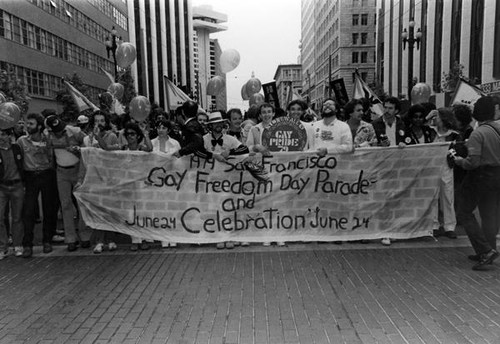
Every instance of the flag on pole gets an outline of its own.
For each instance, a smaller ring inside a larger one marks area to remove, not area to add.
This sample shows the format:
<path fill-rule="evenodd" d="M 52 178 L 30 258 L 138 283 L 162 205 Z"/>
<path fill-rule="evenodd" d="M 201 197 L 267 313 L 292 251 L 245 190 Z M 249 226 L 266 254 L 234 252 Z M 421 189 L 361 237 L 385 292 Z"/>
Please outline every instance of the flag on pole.
<path fill-rule="evenodd" d="M 487 95 L 482 90 L 464 80 L 464 79 L 460 78 L 460 80 L 456 88 L 453 96 L 451 100 L 451 105 L 458 104 L 463 104 L 473 106 L 477 100 L 481 97 Z"/>
<path fill-rule="evenodd" d="M 65 81 L 64 82 L 68 89 L 68 91 L 72 97 L 75 103 L 78 108 L 79 112 L 86 111 L 84 110 L 91 109 L 92 111 L 96 111 L 100 110 L 98 107 L 89 100 L 79 91 L 72 85 L 69 82 Z"/>
<path fill-rule="evenodd" d="M 370 88 L 362 78 L 356 69 L 355 76 L 355 80 L 353 96 L 354 99 L 365 98 L 369 100 L 371 104 L 370 108 L 372 112 L 376 113 L 377 115 L 382 116 L 384 112 L 383 105 L 381 101 L 378 97 Z"/>
<path fill-rule="evenodd" d="M 115 83 L 115 80 L 111 73 L 107 72 L 106 70 L 101 67 L 100 68 L 103 72 L 109 79 L 111 83 Z"/>
<path fill-rule="evenodd" d="M 167 106 L 169 110 L 175 110 L 185 102 L 192 100 L 171 81 L 164 75 L 164 81 L 166 92 Z"/>

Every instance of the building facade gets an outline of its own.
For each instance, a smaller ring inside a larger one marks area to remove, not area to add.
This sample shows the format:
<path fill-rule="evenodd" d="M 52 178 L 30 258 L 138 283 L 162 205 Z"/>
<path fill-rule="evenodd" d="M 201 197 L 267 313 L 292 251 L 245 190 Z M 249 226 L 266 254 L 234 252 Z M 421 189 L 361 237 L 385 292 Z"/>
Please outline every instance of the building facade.
<path fill-rule="evenodd" d="M 280 107 L 285 110 L 289 102 L 293 99 L 294 95 L 300 96 L 302 93 L 303 84 L 302 86 L 302 68 L 300 64 L 289 64 L 285 65 L 279 65 L 275 73 L 274 78 L 276 85 Z"/>
<path fill-rule="evenodd" d="M 193 28 L 191 0 L 127 0 L 129 16 L 128 20 L 130 41 L 135 43 L 137 54 L 136 64 L 132 64 L 132 75 L 135 81 L 138 94 L 148 97 L 151 102 L 155 102 L 162 107 L 168 110 L 172 110 L 178 106 L 173 106 L 169 109 L 163 77 L 167 77 L 182 90 L 192 97 L 194 89 L 193 54 Z"/>
<path fill-rule="evenodd" d="M 227 27 L 221 24 L 227 22 L 227 15 L 213 10 L 211 6 L 207 5 L 203 6 L 193 7 L 194 48 L 194 66 L 196 97 L 201 107 L 209 111 L 217 109 L 222 110 L 226 110 L 226 88 L 217 96 L 207 95 L 206 91 L 207 85 L 210 79 L 215 76 L 222 76 L 225 80 L 225 74 L 221 72 L 219 61 L 220 61 L 221 49 L 217 40 L 210 38 L 210 34 L 218 32 L 226 31 Z"/>
<path fill-rule="evenodd" d="M 108 58 L 105 43 L 106 39 L 111 36 L 113 26 L 124 41 L 128 41 L 127 5 L 121 0 L 90 0 L 86 1 L 70 0 L 1 0 L 0 5 L 0 69 L 13 70 L 26 87 L 30 99 L 29 112 L 39 112 L 45 109 L 54 109 L 60 113 L 63 107 L 55 101 L 56 93 L 65 87 L 62 82 L 63 76 L 77 73 L 88 87 L 93 102 L 98 104 L 97 95 L 106 90 L 110 82 L 100 68 L 112 73 L 114 69 L 112 58 Z"/>
<path fill-rule="evenodd" d="M 456 63 L 463 65 L 463 74 L 476 84 L 485 86 L 499 83 L 500 77 L 500 0 L 404 0 L 379 0 L 379 12 L 378 59 L 377 65 L 379 80 L 383 85 L 386 92 L 392 95 L 403 95 L 407 97 L 413 82 L 423 82 L 431 86 L 435 93 L 445 91 L 442 86 L 443 73 L 448 73 Z M 414 47 L 413 52 L 402 40 L 402 33 L 405 29 L 409 32 L 412 20 L 414 24 L 412 29 L 414 33 L 421 32 L 421 39 L 418 50 Z"/>
<path fill-rule="evenodd" d="M 303 97 L 309 101 L 311 107 L 318 109 L 323 100 L 329 97 L 334 97 L 333 90 L 329 87 L 330 81 L 343 78 L 349 95 L 353 94 L 354 76 L 357 69 L 363 79 L 370 84 L 376 80 L 375 76 L 376 0 L 301 0 L 301 54 Z"/>

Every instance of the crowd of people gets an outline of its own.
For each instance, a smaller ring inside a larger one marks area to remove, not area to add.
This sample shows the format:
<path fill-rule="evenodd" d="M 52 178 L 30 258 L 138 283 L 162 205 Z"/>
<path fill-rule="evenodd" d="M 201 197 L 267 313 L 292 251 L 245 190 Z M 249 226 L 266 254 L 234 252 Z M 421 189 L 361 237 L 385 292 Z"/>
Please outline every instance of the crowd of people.
<path fill-rule="evenodd" d="M 15 256 L 28 258 L 33 255 L 34 227 L 41 216 L 43 253 L 51 253 L 53 241 L 63 234 L 56 230 L 59 213 L 64 226 L 64 240 L 70 252 L 82 248 L 93 248 L 94 253 L 117 249 L 114 233 L 87 227 L 79 213 L 73 192 L 83 179 L 85 171 L 80 154 L 81 147 L 94 147 L 106 150 L 120 150 L 159 151 L 178 157 L 194 154 L 204 158 L 213 158 L 222 162 L 232 155 L 267 153 L 267 147 L 261 136 L 277 116 L 288 116 L 303 124 L 308 138 L 304 150 L 323 156 L 329 154 L 348 153 L 360 148 L 376 146 L 389 147 L 449 141 L 452 148 L 441 171 L 438 214 L 434 222 L 434 235 L 456 239 L 456 227 L 463 225 L 477 254 L 468 257 L 475 262 L 474 268 L 479 269 L 493 261 L 498 255 L 496 248 L 496 237 L 500 223 L 500 126 L 500 101 L 492 96 L 479 99 L 473 111 L 466 104 L 437 109 L 433 103 L 415 104 L 403 112 L 399 98 L 388 97 L 383 100 L 384 112 L 380 117 L 371 111 L 369 100 L 353 99 L 341 108 L 334 99 L 327 99 L 322 103 L 321 118 L 309 109 L 307 103 L 301 100 L 291 101 L 284 111 L 268 103 L 253 106 L 244 114 L 238 109 L 206 113 L 193 101 L 186 101 L 176 112 L 168 113 L 158 107 L 154 108 L 146 121 L 138 122 L 128 114 L 119 116 L 98 110 L 89 116 L 80 115 L 75 123 L 66 123 L 52 111 L 27 114 L 21 123 L 13 128 L 0 131 L 0 259 L 6 258 L 10 244 Z M 151 245 L 143 238 L 132 236 L 130 250 L 148 249 Z M 237 245 L 246 246 L 250 243 L 225 242 L 217 244 L 217 249 L 233 248 Z M 478 206 L 483 224 L 478 223 L 472 212 Z M 161 247 L 176 247 L 176 242 L 162 242 Z M 391 239 L 383 238 L 381 244 L 390 245 Z M 285 242 L 276 242 L 277 246 L 285 246 Z"/>

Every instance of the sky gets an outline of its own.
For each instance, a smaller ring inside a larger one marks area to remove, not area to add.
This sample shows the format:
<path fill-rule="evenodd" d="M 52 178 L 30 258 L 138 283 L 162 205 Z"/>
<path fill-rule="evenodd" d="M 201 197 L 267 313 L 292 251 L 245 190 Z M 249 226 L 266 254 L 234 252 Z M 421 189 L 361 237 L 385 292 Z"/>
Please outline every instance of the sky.
<path fill-rule="evenodd" d="M 227 101 L 228 109 L 234 106 L 245 110 L 248 106 L 248 101 L 243 101 L 241 97 L 241 88 L 251 77 L 252 71 L 262 83 L 272 82 L 278 65 L 298 63 L 300 51 L 299 47 L 301 35 L 300 0 L 193 0 L 193 6 L 206 5 L 211 5 L 214 10 L 228 15 L 228 22 L 223 24 L 228 27 L 227 31 L 212 34 L 211 38 L 218 38 L 222 51 L 233 48 L 240 53 L 240 63 L 237 68 L 226 75 Z"/>

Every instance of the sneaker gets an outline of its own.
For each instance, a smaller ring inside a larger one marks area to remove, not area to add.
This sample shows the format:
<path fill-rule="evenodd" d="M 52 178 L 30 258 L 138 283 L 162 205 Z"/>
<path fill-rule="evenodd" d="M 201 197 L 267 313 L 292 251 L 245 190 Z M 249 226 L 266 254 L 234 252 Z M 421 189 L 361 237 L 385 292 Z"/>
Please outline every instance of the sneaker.
<path fill-rule="evenodd" d="M 232 242 L 226 242 L 225 245 L 226 249 L 233 249 L 234 247 L 234 243 Z"/>
<path fill-rule="evenodd" d="M 43 253 L 49 253 L 53 251 L 52 245 L 49 243 L 43 243 Z"/>
<path fill-rule="evenodd" d="M 170 247 L 170 243 L 166 241 L 162 241 L 161 243 L 161 247 L 163 248 L 167 248 Z"/>
<path fill-rule="evenodd" d="M 241 242 L 241 246 L 245 247 L 250 246 L 250 243 L 248 242 Z"/>
<path fill-rule="evenodd" d="M 223 249 L 225 248 L 225 244 L 224 242 L 220 242 L 216 244 L 216 248 L 219 249 Z"/>
<path fill-rule="evenodd" d="M 144 242 L 140 244 L 139 243 L 139 248 L 142 250 L 148 250 L 150 249 L 150 245 L 148 243 Z"/>
<path fill-rule="evenodd" d="M 495 250 L 493 249 L 488 252 L 484 254 L 481 255 L 480 260 L 471 268 L 474 270 L 481 270 L 484 265 L 488 265 L 492 264 L 495 259 L 499 256 L 499 253 Z"/>
<path fill-rule="evenodd" d="M 271 242 L 263 242 L 263 246 L 267 247 L 271 246 Z"/>
<path fill-rule="evenodd" d="M 99 254 L 103 252 L 103 247 L 105 246 L 101 243 L 97 243 L 93 250 L 94 255 L 95 254 Z"/>
<path fill-rule="evenodd" d="M 52 242 L 58 243 L 63 242 L 65 241 L 65 237 L 61 235 L 57 234 L 52 237 Z"/>
<path fill-rule="evenodd" d="M 23 247 L 21 246 L 18 246 L 14 247 L 14 255 L 17 257 L 19 257 L 23 256 Z"/>
<path fill-rule="evenodd" d="M 91 245 L 90 241 L 81 241 L 80 243 L 80 247 L 83 248 L 90 248 L 91 246 Z"/>
<path fill-rule="evenodd" d="M 279 247 L 283 247 L 287 245 L 286 244 L 285 242 L 277 242 L 277 246 Z"/>
<path fill-rule="evenodd" d="M 457 235 L 455 231 L 451 230 L 453 231 L 446 231 L 444 235 L 447 237 L 451 239 L 457 239 Z"/>
<path fill-rule="evenodd" d="M 177 247 L 177 243 L 173 242 L 170 242 L 170 247 L 174 248 Z"/>
<path fill-rule="evenodd" d="M 134 243 L 132 243 L 130 247 L 130 250 L 133 251 L 138 251 L 138 244 Z"/>
<path fill-rule="evenodd" d="M 115 251 L 117 248 L 117 244 L 113 242 L 109 242 L 108 245 L 108 250 L 111 251 Z"/>
<path fill-rule="evenodd" d="M 77 249 L 77 243 L 68 243 L 67 247 L 67 251 L 72 252 L 76 251 Z"/>
<path fill-rule="evenodd" d="M 32 257 L 33 254 L 32 247 L 24 247 L 23 252 L 23 258 L 28 258 Z"/>
<path fill-rule="evenodd" d="M 391 241 L 390 238 L 384 238 L 381 240 L 381 244 L 385 246 L 389 246 L 391 245 Z"/>

